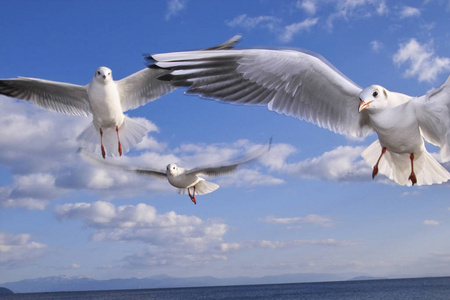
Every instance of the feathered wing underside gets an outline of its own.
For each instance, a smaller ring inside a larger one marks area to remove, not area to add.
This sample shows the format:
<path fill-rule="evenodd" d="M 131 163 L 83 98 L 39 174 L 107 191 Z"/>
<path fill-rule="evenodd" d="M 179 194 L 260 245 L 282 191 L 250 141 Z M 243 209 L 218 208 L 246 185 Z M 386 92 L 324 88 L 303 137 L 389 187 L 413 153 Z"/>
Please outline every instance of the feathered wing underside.
<path fill-rule="evenodd" d="M 196 184 L 195 185 L 195 195 L 201 195 L 210 193 L 218 189 L 219 185 L 215 183 L 209 182 L 203 179 L 202 179 Z M 186 188 L 180 188 L 176 190 L 178 194 L 188 194 L 188 189 Z M 193 187 L 190 187 L 189 190 L 190 193 L 193 194 Z"/>
<path fill-rule="evenodd" d="M 169 82 L 161 81 L 156 78 L 166 73 L 166 71 L 158 68 L 146 68 L 116 82 L 121 98 L 122 110 L 125 111 L 136 108 L 149 102 L 157 99 L 164 95 L 173 91 L 176 87 Z M 238 35 L 225 42 L 213 47 L 205 49 L 203 50 L 208 50 L 230 49 L 239 41 L 240 36 Z"/>
<path fill-rule="evenodd" d="M 4 95 L 18 99 L 34 102 L 39 107 L 61 113 L 86 116 L 90 115 L 91 113 L 86 86 L 82 86 L 72 84 L 39 79 L 19 77 L 14 79 L 6 79 L 0 80 L 0 93 Z"/>
<path fill-rule="evenodd" d="M 415 154 L 414 165 L 414 170 L 417 180 L 417 186 L 424 185 L 439 184 L 450 180 L 450 173 L 438 162 L 424 148 L 422 153 Z M 378 167 L 379 173 L 383 174 L 400 185 L 406 185 L 410 186 L 412 184 L 409 178 L 411 171 L 411 166 L 410 155 L 407 153 L 400 154 L 391 152 L 387 150 L 380 160 Z M 381 153 L 382 148 L 378 139 L 361 153 L 362 156 L 369 165 L 373 167 L 376 163 Z"/>
<path fill-rule="evenodd" d="M 142 141 L 146 134 L 148 129 L 145 125 L 127 116 L 126 115 L 124 121 L 119 128 L 119 135 L 122 147 L 123 154 L 128 152 L 132 147 Z M 91 124 L 76 138 L 82 148 L 95 153 L 101 153 L 100 133 L 91 121 Z M 107 156 L 119 156 L 117 133 L 115 128 L 103 128 L 103 142 Z"/>
<path fill-rule="evenodd" d="M 125 111 L 136 108 L 160 97 L 174 90 L 176 88 L 169 83 L 157 79 L 157 77 L 165 73 L 165 70 L 150 68 L 146 68 L 131 75 L 123 79 L 116 81 L 121 100 L 122 110 Z"/>
<path fill-rule="evenodd" d="M 338 133 L 349 134 L 355 136 L 365 136 L 371 129 L 366 112 L 358 114 L 359 94 L 362 89 L 349 80 L 322 58 L 304 52 L 291 50 L 246 49 L 245 50 L 192 51 L 158 54 L 151 56 L 157 66 L 171 71 L 159 78 L 169 81 L 176 86 L 184 86 L 188 87 L 187 93 L 237 104 L 267 105 L 269 109 L 310 122 Z"/>
<path fill-rule="evenodd" d="M 160 170 L 154 169 L 142 169 L 137 167 L 131 166 L 127 166 L 122 164 L 116 163 L 111 162 L 111 160 L 105 160 L 99 155 L 94 154 L 81 149 L 80 148 L 79 152 L 82 156 L 90 161 L 103 166 L 110 167 L 116 169 L 128 171 L 157 178 L 160 179 L 167 180 L 167 176 L 165 172 Z"/>
<path fill-rule="evenodd" d="M 446 82 L 441 87 L 429 92 L 429 93 L 422 97 L 411 100 L 411 104 L 416 105 L 416 113 L 422 133 L 427 141 L 440 147 L 440 152 L 442 161 L 446 162 L 450 160 L 450 75 Z"/>
<path fill-rule="evenodd" d="M 193 174 L 197 175 L 200 174 L 210 177 L 214 177 L 233 172 L 240 166 L 244 164 L 247 164 L 255 160 L 256 160 L 269 151 L 271 144 L 271 138 L 266 144 L 251 151 L 244 156 L 235 160 L 234 162 L 224 162 L 223 164 L 214 166 L 205 166 L 199 167 L 186 171 L 186 175 Z"/>

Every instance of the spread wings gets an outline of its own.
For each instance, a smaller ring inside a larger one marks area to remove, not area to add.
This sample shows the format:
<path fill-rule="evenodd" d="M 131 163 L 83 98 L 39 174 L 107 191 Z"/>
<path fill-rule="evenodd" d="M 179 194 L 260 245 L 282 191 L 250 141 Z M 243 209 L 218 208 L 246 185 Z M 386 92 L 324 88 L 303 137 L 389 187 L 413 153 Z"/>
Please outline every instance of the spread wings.
<path fill-rule="evenodd" d="M 371 129 L 366 112 L 358 113 L 359 95 L 361 88 L 348 79 L 321 57 L 301 51 L 289 50 L 245 49 L 243 50 L 187 51 L 152 55 L 148 58 L 153 60 L 154 65 L 169 71 L 159 79 L 169 81 L 175 86 L 183 86 L 188 87 L 187 93 L 232 103 L 239 104 L 267 105 L 268 109 L 307 121 L 341 134 L 348 134 L 359 137 L 367 135 Z"/>

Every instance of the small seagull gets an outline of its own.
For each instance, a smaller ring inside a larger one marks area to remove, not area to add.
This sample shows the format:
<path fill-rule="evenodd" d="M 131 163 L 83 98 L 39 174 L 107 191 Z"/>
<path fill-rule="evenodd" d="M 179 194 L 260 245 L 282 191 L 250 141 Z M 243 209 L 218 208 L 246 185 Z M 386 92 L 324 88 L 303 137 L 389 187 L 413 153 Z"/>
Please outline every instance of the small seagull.
<path fill-rule="evenodd" d="M 82 149 L 78 150 L 82 156 L 92 161 L 108 166 L 122 169 L 140 174 L 154 177 L 160 179 L 166 179 L 173 186 L 179 189 L 176 191 L 180 194 L 188 194 L 192 202 L 196 204 L 196 200 L 195 195 L 201 195 L 213 192 L 220 187 L 215 183 L 207 181 L 199 176 L 215 177 L 224 174 L 230 173 L 234 171 L 240 166 L 251 162 L 259 158 L 264 154 L 270 150 L 271 140 L 269 140 L 266 145 L 248 154 L 243 158 L 235 162 L 224 162 L 219 165 L 198 167 L 193 169 L 188 170 L 180 167 L 173 163 L 168 164 L 165 171 L 151 168 L 142 168 L 126 166 L 104 161 L 97 156 L 85 151 Z"/>
<path fill-rule="evenodd" d="M 186 93 L 236 104 L 259 105 L 267 105 L 270 110 L 307 121 L 337 133 L 358 137 L 362 137 L 373 131 L 377 133 L 379 139 L 362 152 L 362 156 L 373 168 L 372 178 L 380 172 L 401 185 L 426 185 L 443 183 L 450 179 L 450 173 L 425 149 L 424 140 L 440 147 L 441 160 L 445 162 L 450 160 L 450 76 L 442 86 L 418 98 L 390 91 L 378 85 L 373 85 L 363 89 L 348 79 L 323 58 L 315 54 L 294 50 L 236 49 L 210 52 L 202 51 L 189 51 L 159 54 L 148 56 L 150 68 L 161 68 L 167 70 L 159 79 L 167 81 L 178 87 L 188 87 Z"/>
<path fill-rule="evenodd" d="M 0 94 L 19 99 L 34 102 L 38 107 L 62 113 L 85 116 L 92 115 L 93 121 L 77 138 L 82 147 L 94 152 L 101 150 L 104 159 L 106 155 L 117 156 L 127 152 L 132 147 L 143 139 L 149 129 L 139 122 L 124 115 L 125 111 L 136 108 L 158 98 L 176 89 L 169 83 L 155 79 L 164 73 L 164 70 L 146 68 L 118 81 L 113 80 L 111 69 L 102 66 L 95 71 L 92 81 L 85 86 L 73 84 L 32 78 L 21 77 L 12 79 L 0 79 Z M 236 36 L 231 39 L 217 46 L 204 50 L 229 49 L 239 41 L 240 36 Z M 118 142 L 113 142 L 116 136 Z"/>

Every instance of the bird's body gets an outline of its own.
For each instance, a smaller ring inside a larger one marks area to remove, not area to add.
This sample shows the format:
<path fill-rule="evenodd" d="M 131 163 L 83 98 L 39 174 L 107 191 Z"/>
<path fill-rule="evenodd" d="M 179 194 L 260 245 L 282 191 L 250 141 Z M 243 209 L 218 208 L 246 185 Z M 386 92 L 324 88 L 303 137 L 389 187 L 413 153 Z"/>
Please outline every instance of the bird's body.
<path fill-rule="evenodd" d="M 307 121 L 340 134 L 346 134 L 357 137 L 363 137 L 373 131 L 377 133 L 379 139 L 362 152 L 363 158 L 374 167 L 373 177 L 380 172 L 401 185 L 442 183 L 450 180 L 450 173 L 431 156 L 425 148 L 424 139 L 440 147 L 442 161 L 450 161 L 450 78 L 439 88 L 417 98 L 395 92 L 391 92 L 380 86 L 375 85 L 362 89 L 347 78 L 320 56 L 302 51 L 289 50 L 243 49 L 210 52 L 200 51 L 190 51 L 158 54 L 147 57 L 152 61 L 149 67 L 158 67 L 168 72 L 158 78 L 169 82 L 178 87 L 188 87 L 187 93 L 236 104 L 265 105 L 271 110 Z"/>

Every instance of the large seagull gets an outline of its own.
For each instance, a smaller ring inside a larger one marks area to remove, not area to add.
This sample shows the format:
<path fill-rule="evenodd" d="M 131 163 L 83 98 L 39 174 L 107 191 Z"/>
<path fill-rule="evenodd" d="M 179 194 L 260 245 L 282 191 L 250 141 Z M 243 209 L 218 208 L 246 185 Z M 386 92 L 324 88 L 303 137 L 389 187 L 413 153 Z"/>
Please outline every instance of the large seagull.
<path fill-rule="evenodd" d="M 92 115 L 93 122 L 77 137 L 82 147 L 93 152 L 101 152 L 104 159 L 107 155 L 114 156 L 121 155 L 143 139 L 148 130 L 143 124 L 124 115 L 125 111 L 136 108 L 160 97 L 172 91 L 174 87 L 169 83 L 155 79 L 162 74 L 163 70 L 146 68 L 120 80 L 113 80 L 111 69 L 103 66 L 96 70 L 91 82 L 86 85 L 81 85 L 31 78 L 0 79 L 0 94 L 19 99 L 34 102 L 38 107 L 62 113 L 85 116 Z M 204 50 L 230 49 L 241 37 L 236 36 L 231 39 L 219 45 Z"/>
<path fill-rule="evenodd" d="M 177 87 L 188 87 L 187 93 L 236 104 L 267 105 L 270 110 L 307 121 L 337 133 L 359 137 L 363 137 L 373 131 L 377 133 L 379 139 L 362 152 L 362 156 L 373 168 L 372 178 L 380 172 L 401 185 L 426 185 L 443 183 L 450 179 L 450 173 L 425 149 L 424 140 L 440 147 L 441 160 L 445 162 L 450 160 L 450 78 L 440 87 L 420 97 L 414 97 L 390 91 L 378 85 L 373 85 L 363 89 L 347 78 L 323 58 L 315 54 L 294 50 L 238 49 L 209 52 L 205 51 L 189 51 L 149 55 L 149 68 L 154 69 L 165 69 L 168 73 L 159 77 Z"/>

